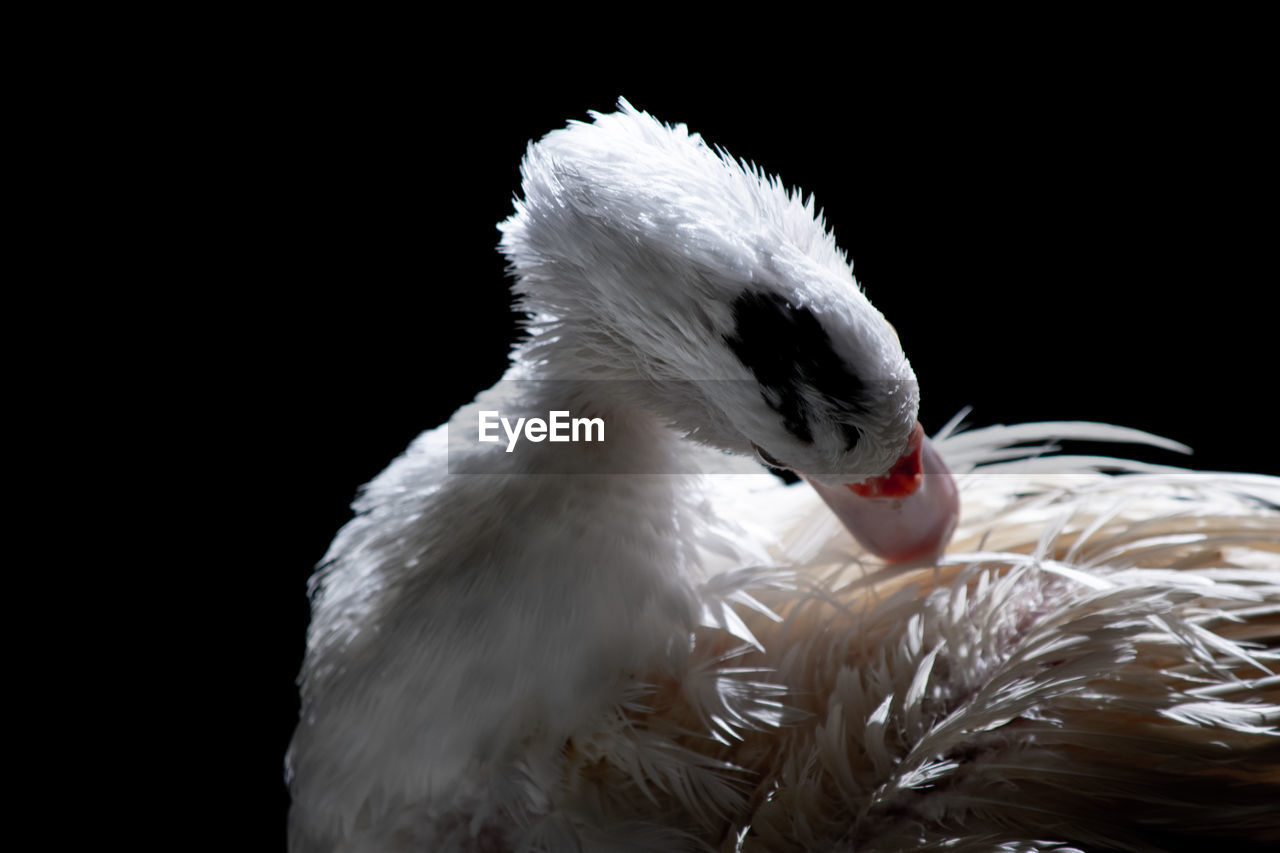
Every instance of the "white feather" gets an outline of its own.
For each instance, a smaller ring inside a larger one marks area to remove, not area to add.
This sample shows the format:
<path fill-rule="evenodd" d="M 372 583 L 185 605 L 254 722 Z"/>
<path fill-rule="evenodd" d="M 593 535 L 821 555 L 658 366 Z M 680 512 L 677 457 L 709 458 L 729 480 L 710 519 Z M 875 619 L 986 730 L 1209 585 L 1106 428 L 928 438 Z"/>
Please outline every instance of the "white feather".
<path fill-rule="evenodd" d="M 523 198 L 502 232 L 530 333 L 503 382 L 417 441 L 364 489 L 312 582 L 313 614 L 302 678 L 303 713 L 289 753 L 292 851 L 1004 850 L 1158 849 L 1176 839 L 1280 840 L 1280 756 L 1276 727 L 1280 709 L 1280 479 L 1256 475 L 1202 474 L 1111 457 L 1054 455 L 1061 441 L 1133 442 L 1180 452 L 1186 447 L 1135 429 L 1071 422 L 961 429 L 959 416 L 934 441 L 961 484 L 964 514 L 948 552 L 930 566 L 886 567 L 862 549 L 807 486 L 784 486 L 753 465 L 728 464 L 722 450 L 750 457 L 754 446 L 841 473 L 883 470 L 902 453 L 917 407 L 914 376 L 891 328 L 863 296 L 811 200 L 623 103 L 620 112 L 556 132 L 527 152 Z M 809 446 L 783 430 L 752 375 L 724 344 L 733 331 L 732 301 L 749 287 L 785 298 L 819 316 L 841 359 L 882 384 L 856 425 L 864 439 L 849 450 L 825 418 Z M 529 414 L 566 395 L 611 422 L 608 445 L 551 458 L 544 453 L 467 455 L 463 432 L 481 407 Z"/>

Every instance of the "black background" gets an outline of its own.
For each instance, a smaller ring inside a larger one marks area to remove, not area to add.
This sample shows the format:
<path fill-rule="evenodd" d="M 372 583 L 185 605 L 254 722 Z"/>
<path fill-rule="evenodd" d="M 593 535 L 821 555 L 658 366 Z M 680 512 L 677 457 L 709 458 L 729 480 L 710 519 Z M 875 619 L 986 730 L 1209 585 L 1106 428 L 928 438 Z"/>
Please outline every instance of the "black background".
<path fill-rule="evenodd" d="M 931 432 L 968 404 L 975 424 L 1052 419 L 1100 420 L 1151 430 L 1195 446 L 1192 467 L 1275 472 L 1274 379 L 1275 273 L 1262 248 L 1274 243 L 1273 194 L 1263 185 L 1262 105 L 1242 90 L 1250 69 L 1180 53 L 1096 56 L 1081 46 L 1037 62 L 1035 47 L 1020 56 L 853 57 L 837 72 L 752 73 L 693 65 L 677 80 L 647 72 L 554 74 L 489 58 L 462 74 L 366 53 L 271 75 L 231 110 L 235 123 L 212 131 L 209 187 L 222 197 L 239 195 L 236 216 L 221 223 L 211 315 L 228 319 L 211 341 L 235 438 L 247 447 L 225 520 L 255 537 L 252 603 L 243 606 L 256 675 L 239 712 L 267 735 L 251 775 L 280 828 L 287 802 L 279 768 L 297 711 L 295 686 L 307 619 L 305 579 L 348 514 L 352 495 L 414 437 L 500 378 L 516 329 L 494 225 L 509 214 L 525 145 L 591 109 L 610 110 L 619 95 L 666 122 L 678 122 L 816 196 L 872 302 L 895 324 L 922 386 L 921 420 Z M 1179 463 L 1168 453 L 1143 458 Z"/>

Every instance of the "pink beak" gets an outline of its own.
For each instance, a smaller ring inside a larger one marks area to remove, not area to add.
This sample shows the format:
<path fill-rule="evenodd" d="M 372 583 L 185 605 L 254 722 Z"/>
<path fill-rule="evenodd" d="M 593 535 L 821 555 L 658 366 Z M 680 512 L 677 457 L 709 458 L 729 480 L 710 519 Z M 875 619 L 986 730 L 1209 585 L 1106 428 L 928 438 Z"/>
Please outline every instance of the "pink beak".
<path fill-rule="evenodd" d="M 936 559 L 945 549 L 956 527 L 959 516 L 958 490 L 946 465 L 925 436 L 921 425 L 917 423 L 912 433 L 906 452 L 886 475 L 843 486 L 829 486 L 806 478 L 859 543 L 878 556 L 890 562 L 925 561 Z"/>

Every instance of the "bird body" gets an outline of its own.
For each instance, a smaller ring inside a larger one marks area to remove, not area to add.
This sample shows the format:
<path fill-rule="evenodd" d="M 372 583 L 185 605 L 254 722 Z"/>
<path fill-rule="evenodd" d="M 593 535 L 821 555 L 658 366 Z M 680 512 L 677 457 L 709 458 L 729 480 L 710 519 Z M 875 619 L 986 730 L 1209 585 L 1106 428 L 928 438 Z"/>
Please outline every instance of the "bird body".
<path fill-rule="evenodd" d="M 567 490 L 566 475 L 446 475 L 445 431 L 440 428 L 425 435 L 367 489 L 356 508 L 360 514 L 335 541 L 317 583 L 306 687 L 325 697 L 297 737 L 345 745 L 354 731 L 415 733 L 411 742 L 398 736 L 383 744 L 353 741 L 351 754 L 295 747 L 295 773 L 320 782 L 314 810 L 353 823 L 360 808 L 389 777 L 410 799 L 457 793 L 478 766 L 554 760 L 560 744 L 592 717 L 603 716 L 624 692 L 629 678 L 661 666 L 668 656 L 679 658 L 698 611 L 678 520 L 687 517 L 683 477 L 575 477 Z M 548 755 L 527 749 L 528 732 L 541 732 Z M 357 786 L 345 803 L 328 799 L 345 792 L 337 780 Z M 314 770 L 302 763 L 307 758 L 343 762 Z M 615 527 L 619 517 L 635 527 L 624 540 Z M 625 436 L 617 430 L 611 449 L 625 447 Z"/>
<path fill-rule="evenodd" d="M 1274 650 L 1280 602 L 1280 489 L 1271 477 L 1203 478 L 1143 465 L 1062 458 L 1044 475 L 1032 458 L 1057 437 L 1169 443 L 1119 427 L 1055 424 L 918 437 L 916 379 L 891 327 L 866 299 L 813 205 L 752 169 L 623 103 L 619 112 L 556 132 L 530 148 L 522 168 L 524 193 L 501 238 L 529 329 L 502 381 L 419 439 L 364 489 L 312 582 L 313 615 L 301 678 L 303 712 L 290 751 L 292 851 L 831 849 L 1006 849 L 1041 838 L 1142 849 L 1142 835 L 1108 824 L 1088 792 L 1064 797 L 1078 771 L 1096 790 L 1137 803 L 1160 832 L 1178 820 L 1251 838 L 1269 830 L 1259 804 L 1276 791 Z M 486 411 L 523 424 L 559 412 L 603 422 L 603 442 L 479 440 Z M 1231 808 L 1194 808 L 1194 797 L 1167 793 L 1164 772 L 1193 786 L 1230 778 L 1238 797 Z M 1116 725 L 1153 758 L 1143 766 L 1124 765 Z M 751 459 L 801 472 L 812 485 L 784 485 Z M 857 497 L 845 484 L 892 488 L 886 497 Z M 964 510 L 957 521 L 950 469 L 958 475 Z M 905 518 L 888 540 L 863 545 Z"/>

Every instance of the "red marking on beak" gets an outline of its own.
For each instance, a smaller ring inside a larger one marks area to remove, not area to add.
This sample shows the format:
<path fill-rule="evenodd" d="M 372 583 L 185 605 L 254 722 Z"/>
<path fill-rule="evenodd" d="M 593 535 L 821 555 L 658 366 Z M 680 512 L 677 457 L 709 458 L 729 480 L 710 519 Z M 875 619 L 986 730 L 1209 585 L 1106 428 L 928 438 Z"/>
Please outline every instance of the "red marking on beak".
<path fill-rule="evenodd" d="M 923 465 L 921 453 L 923 445 L 924 434 L 922 426 L 917 422 L 910 436 L 906 450 L 887 474 L 854 484 L 847 484 L 847 488 L 862 498 L 903 498 L 911 495 L 919 488 L 923 480 Z"/>
<path fill-rule="evenodd" d="M 924 436 L 918 423 L 910 438 L 907 450 L 888 474 L 859 484 L 827 485 L 810 478 L 805 478 L 862 546 L 889 562 L 904 563 L 932 560 L 944 552 L 958 522 L 960 511 L 958 489 L 941 456 Z"/>

